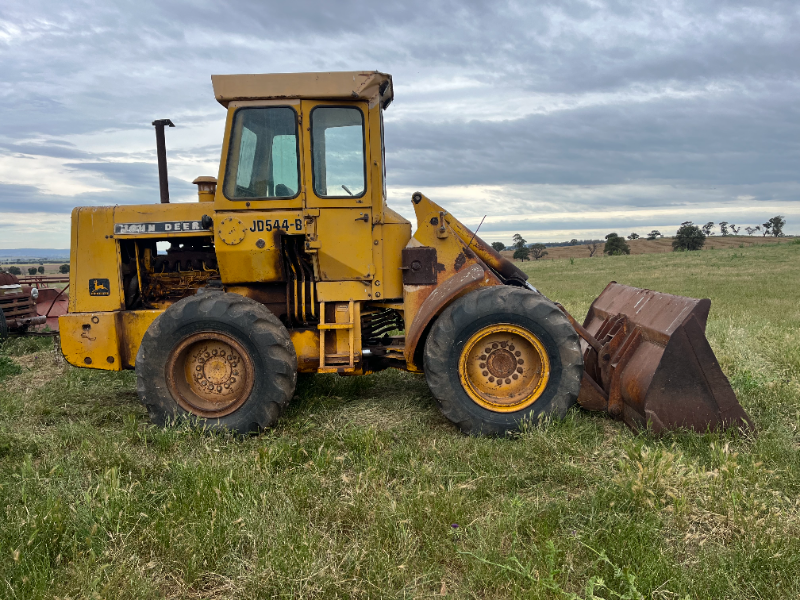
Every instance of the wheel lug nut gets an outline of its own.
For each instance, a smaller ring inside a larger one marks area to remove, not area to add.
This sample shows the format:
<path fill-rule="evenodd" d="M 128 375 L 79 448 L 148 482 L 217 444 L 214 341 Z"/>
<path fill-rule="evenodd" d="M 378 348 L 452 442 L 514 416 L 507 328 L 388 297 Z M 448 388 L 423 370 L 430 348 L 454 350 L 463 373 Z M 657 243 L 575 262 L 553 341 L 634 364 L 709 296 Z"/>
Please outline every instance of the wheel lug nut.
<path fill-rule="evenodd" d="M 517 369 L 517 373 L 522 374 L 523 372 L 523 371 L 522 367 L 518 367 Z"/>
<path fill-rule="evenodd" d="M 520 365 L 524 364 L 524 360 L 523 359 L 519 359 L 518 358 L 517 363 Z"/>
<path fill-rule="evenodd" d="M 481 369 L 485 369 L 486 368 L 486 364 L 484 363 L 480 363 L 479 366 Z"/>
<path fill-rule="evenodd" d="M 513 354 L 518 357 L 521 356 L 521 352 L 519 351 L 517 351 Z"/>
<path fill-rule="evenodd" d="M 483 376 L 487 376 L 489 375 L 488 371 L 485 371 L 485 369 L 482 373 Z"/>
<path fill-rule="evenodd" d="M 514 380 L 517 380 L 518 378 L 517 372 L 516 374 L 515 372 L 512 376 L 513 381 Z"/>
<path fill-rule="evenodd" d="M 492 349 L 497 349 L 499 347 L 498 343 L 493 343 L 492 345 Z"/>
<path fill-rule="evenodd" d="M 495 378 L 491 376 L 488 378 L 489 382 L 494 382 L 495 380 Z"/>
<path fill-rule="evenodd" d="M 505 381 L 506 384 L 510 384 L 511 382 L 512 381 L 508 378 L 506 378 Z"/>

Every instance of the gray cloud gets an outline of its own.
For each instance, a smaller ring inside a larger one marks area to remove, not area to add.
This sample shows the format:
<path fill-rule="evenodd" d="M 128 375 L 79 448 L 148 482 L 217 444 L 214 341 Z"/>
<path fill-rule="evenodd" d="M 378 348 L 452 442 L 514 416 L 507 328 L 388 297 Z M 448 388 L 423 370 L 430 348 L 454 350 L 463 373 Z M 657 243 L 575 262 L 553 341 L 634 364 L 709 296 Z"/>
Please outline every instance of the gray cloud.
<path fill-rule="evenodd" d="M 101 3 L 94 0 L 32 0 L 0 6 L 0 157 L 62 160 L 66 171 L 97 177 L 119 190 L 64 197 L 44 194 L 31 185 L 1 184 L 0 211 L 25 213 L 40 210 L 63 212 L 77 203 L 148 202 L 158 195 L 154 152 L 135 145 L 94 150 L 78 136 L 97 136 L 105 132 L 143 133 L 154 118 L 171 117 L 181 126 L 218 129 L 224 113 L 211 96 L 210 73 L 262 72 L 377 68 L 394 74 L 397 100 L 387 113 L 386 132 L 389 186 L 609 186 L 609 196 L 593 194 L 569 202 L 560 195 L 549 208 L 611 206 L 662 207 L 686 202 L 681 190 L 691 189 L 691 205 L 703 204 L 704 185 L 716 203 L 733 200 L 744 188 L 757 203 L 799 201 L 800 109 L 796 101 L 800 87 L 800 9 L 795 1 L 663 0 L 654 2 L 569 0 L 558 3 L 457 1 L 392 3 L 240 0 L 229 2 L 170 0 L 165 2 Z M 203 139 L 191 146 L 172 134 L 167 142 L 170 154 L 171 185 L 174 195 L 195 193 L 184 174 L 197 163 L 204 172 L 218 160 L 219 146 Z M 674 185 L 675 197 L 646 189 Z M 528 207 L 518 197 L 505 214 Z M 618 192 L 626 184 L 644 191 L 635 194 Z M 712 190 L 728 188 L 728 200 Z"/>

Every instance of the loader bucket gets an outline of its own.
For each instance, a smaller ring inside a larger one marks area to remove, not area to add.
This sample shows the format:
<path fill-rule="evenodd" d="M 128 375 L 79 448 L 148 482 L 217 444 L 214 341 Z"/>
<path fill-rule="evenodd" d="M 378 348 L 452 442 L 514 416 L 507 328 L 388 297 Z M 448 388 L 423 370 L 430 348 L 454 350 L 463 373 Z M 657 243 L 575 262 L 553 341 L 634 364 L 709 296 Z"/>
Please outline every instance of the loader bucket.
<path fill-rule="evenodd" d="M 711 303 L 709 299 L 694 299 L 626 286 L 612 281 L 591 305 L 583 326 L 573 323 L 583 340 L 585 370 L 578 402 L 589 410 L 606 410 L 616 418 L 620 418 L 634 430 L 649 428 L 656 434 L 669 430 L 685 428 L 700 432 L 733 426 L 752 428 L 752 422 L 739 403 L 705 336 L 705 329 Z"/>

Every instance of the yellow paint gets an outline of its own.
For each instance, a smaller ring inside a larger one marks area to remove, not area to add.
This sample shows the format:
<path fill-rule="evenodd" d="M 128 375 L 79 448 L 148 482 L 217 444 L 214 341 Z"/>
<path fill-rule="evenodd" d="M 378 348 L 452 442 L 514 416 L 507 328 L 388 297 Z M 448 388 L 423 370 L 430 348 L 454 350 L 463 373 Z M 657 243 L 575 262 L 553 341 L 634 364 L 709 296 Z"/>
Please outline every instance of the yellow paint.
<path fill-rule="evenodd" d="M 303 235 L 305 228 L 302 211 L 237 211 L 237 212 L 215 212 L 214 234 L 217 258 L 222 280 L 225 284 L 267 282 L 284 281 L 281 237 L 287 233 L 291 235 Z M 242 226 L 236 225 L 236 236 L 228 236 L 234 227 L 225 221 L 234 221 Z"/>
<path fill-rule="evenodd" d="M 72 313 L 59 317 L 59 323 L 62 351 L 67 361 L 74 366 L 85 367 L 115 371 L 121 370 L 123 366 L 120 355 L 115 312 L 97 312 L 95 313 Z"/>
<path fill-rule="evenodd" d="M 464 346 L 459 360 L 458 373 L 463 389 L 478 405 L 494 412 L 515 412 L 530 406 L 542 395 L 550 379 L 550 362 L 543 344 L 534 334 L 523 328 L 512 324 L 498 324 L 483 328 L 471 336 Z"/>
<path fill-rule="evenodd" d="M 373 282 L 373 298 L 377 300 L 384 299 L 398 299 L 403 297 L 403 286 L 401 264 L 402 249 L 407 245 L 411 237 L 411 223 L 388 207 L 384 207 L 384 216 L 383 223 L 374 227 L 373 255 L 374 265 L 382 265 Z"/>
<path fill-rule="evenodd" d="M 117 313 L 118 317 L 116 323 L 120 344 L 120 352 L 122 363 L 124 368 L 134 368 L 136 355 L 142 340 L 147 330 L 152 323 L 165 310 L 137 310 L 135 311 L 122 311 Z"/>
<path fill-rule="evenodd" d="M 317 372 L 319 365 L 319 331 L 315 329 L 293 329 L 289 332 L 298 360 L 298 371 L 302 373 L 313 373 Z"/>
<path fill-rule="evenodd" d="M 84 207 L 74 209 L 72 215 L 72 229 L 69 308 L 70 312 L 110 311 L 124 309 L 124 296 L 122 288 L 122 276 L 119 265 L 119 249 L 114 237 L 114 207 Z"/>
<path fill-rule="evenodd" d="M 115 225 L 150 223 L 164 223 L 169 229 L 168 233 L 145 232 L 128 234 L 122 233 L 114 235 L 117 239 L 158 239 L 188 237 L 211 235 L 211 231 L 198 228 L 197 222 L 202 220 L 203 215 L 213 215 L 212 207 L 207 203 L 195 202 L 191 203 L 181 203 L 134 205 L 113 207 L 114 221 Z M 110 233 L 114 234 L 113 227 Z"/>
<path fill-rule="evenodd" d="M 369 300 L 371 296 L 370 287 L 368 283 L 357 281 L 339 281 L 335 282 L 319 282 L 316 286 L 318 300 L 322 302 L 329 302 L 353 300 Z"/>
<path fill-rule="evenodd" d="M 372 244 L 371 210 L 367 207 L 361 208 L 335 208 L 321 209 L 317 222 L 317 239 L 319 246 L 317 253 L 319 275 L 320 281 L 335 281 L 361 279 L 371 279 L 375 271 L 372 260 Z"/>

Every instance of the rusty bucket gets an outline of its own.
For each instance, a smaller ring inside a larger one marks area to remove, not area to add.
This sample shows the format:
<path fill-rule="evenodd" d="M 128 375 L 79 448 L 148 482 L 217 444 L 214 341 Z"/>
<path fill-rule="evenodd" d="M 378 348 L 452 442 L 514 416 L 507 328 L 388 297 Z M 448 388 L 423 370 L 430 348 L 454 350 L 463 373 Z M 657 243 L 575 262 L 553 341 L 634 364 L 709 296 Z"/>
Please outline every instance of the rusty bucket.
<path fill-rule="evenodd" d="M 612 281 L 591 305 L 583 326 L 570 319 L 583 340 L 585 370 L 578 402 L 588 410 L 607 410 L 614 418 L 620 418 L 634 430 L 649 428 L 655 433 L 684 428 L 700 432 L 734 426 L 749 429 L 753 427 L 751 420 L 740 405 L 705 336 L 706 325 L 711 303 L 709 299 L 695 299 L 626 286 Z"/>

